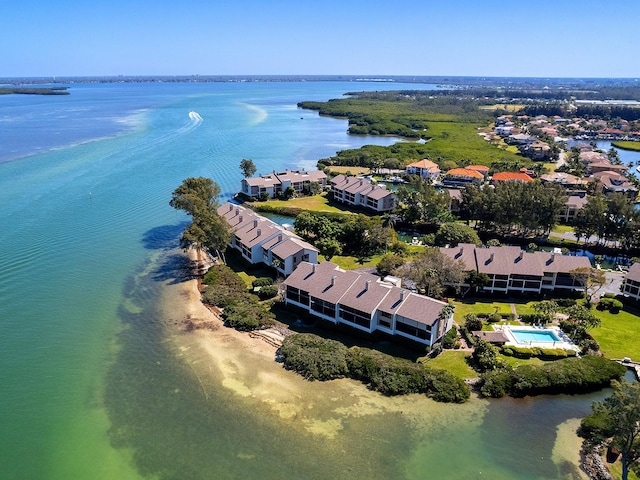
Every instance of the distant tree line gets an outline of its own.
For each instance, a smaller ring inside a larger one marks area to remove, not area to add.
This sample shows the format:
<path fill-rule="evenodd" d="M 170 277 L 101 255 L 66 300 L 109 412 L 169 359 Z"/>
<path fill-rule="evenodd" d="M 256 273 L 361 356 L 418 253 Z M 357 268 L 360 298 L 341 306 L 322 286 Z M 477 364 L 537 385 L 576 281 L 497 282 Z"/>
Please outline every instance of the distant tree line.
<path fill-rule="evenodd" d="M 599 105 L 578 105 L 576 109 L 573 104 L 563 103 L 537 103 L 528 105 L 518 112 L 523 115 L 534 116 L 542 115 L 567 117 L 572 118 L 576 117 L 588 119 L 591 118 L 597 118 L 607 121 L 615 119 L 621 119 L 629 121 L 636 121 L 640 120 L 640 108 L 634 107 L 619 106 Z"/>

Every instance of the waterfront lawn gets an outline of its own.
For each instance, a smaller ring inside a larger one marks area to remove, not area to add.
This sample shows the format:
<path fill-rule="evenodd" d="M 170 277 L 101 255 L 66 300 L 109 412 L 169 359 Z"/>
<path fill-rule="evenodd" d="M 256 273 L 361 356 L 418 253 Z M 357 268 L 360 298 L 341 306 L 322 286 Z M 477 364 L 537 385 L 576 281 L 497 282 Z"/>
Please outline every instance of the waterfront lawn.
<path fill-rule="evenodd" d="M 258 208 L 262 206 L 275 209 L 277 211 L 279 209 L 297 209 L 314 212 L 325 212 L 350 214 L 354 213 L 347 208 L 334 203 L 330 203 L 326 196 L 327 195 L 316 195 L 312 196 L 304 196 L 295 198 L 288 200 L 280 200 L 274 199 L 263 202 L 257 202 L 253 204 Z"/>
<path fill-rule="evenodd" d="M 547 362 L 537 357 L 532 357 L 528 359 L 516 358 L 518 357 L 504 355 L 502 354 L 498 354 L 498 358 L 505 363 L 510 366 L 514 368 L 519 366 L 526 365 L 538 366 Z"/>
<path fill-rule="evenodd" d="M 640 309 L 625 306 L 625 309 L 616 314 L 613 314 L 607 311 L 602 312 L 594 309 L 594 313 L 601 319 L 601 326 L 590 330 L 590 334 L 596 339 L 600 345 L 600 350 L 607 358 L 614 359 L 619 359 L 627 357 L 640 362 Z"/>
<path fill-rule="evenodd" d="M 474 378 L 479 375 L 467 364 L 466 358 L 469 356 L 469 352 L 459 351 L 444 351 L 435 358 L 422 361 L 427 367 L 437 369 L 445 370 L 462 379 Z"/>

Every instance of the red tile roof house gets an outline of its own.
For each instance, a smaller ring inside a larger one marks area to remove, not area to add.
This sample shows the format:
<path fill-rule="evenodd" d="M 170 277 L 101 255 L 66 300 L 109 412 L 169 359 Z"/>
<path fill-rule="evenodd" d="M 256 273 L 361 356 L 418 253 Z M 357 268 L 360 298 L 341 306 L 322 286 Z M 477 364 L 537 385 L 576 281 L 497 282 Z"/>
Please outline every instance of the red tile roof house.
<path fill-rule="evenodd" d="M 462 187 L 471 184 L 480 185 L 484 181 L 485 177 L 482 173 L 476 170 L 463 168 L 456 168 L 451 170 L 447 171 L 442 181 L 443 185 L 450 187 Z"/>
<path fill-rule="evenodd" d="M 523 183 L 529 183 L 534 181 L 530 176 L 525 173 L 519 172 L 496 172 L 492 177 L 491 182 L 495 184 L 497 182 L 513 181 Z"/>
<path fill-rule="evenodd" d="M 290 275 L 302 261 L 318 263 L 318 249 L 277 224 L 244 207 L 230 203 L 226 203 L 220 206 L 217 211 L 228 223 L 232 233 L 229 246 L 239 251 L 243 258 L 252 264 L 263 263 L 274 268 L 284 276 Z"/>
<path fill-rule="evenodd" d="M 414 293 L 383 281 L 373 274 L 343 270 L 333 263 L 325 262 L 318 264 L 302 263 L 284 282 L 286 290 L 285 297 L 286 304 L 300 308 L 317 318 L 338 325 L 344 325 L 368 333 L 379 332 L 408 339 L 418 343 L 430 346 L 444 335 L 452 326 L 453 314 L 447 303 Z"/>
<path fill-rule="evenodd" d="M 420 175 L 423 179 L 432 180 L 437 179 L 441 172 L 437 164 L 427 159 L 423 159 L 423 160 L 409 164 L 406 168 L 406 174 Z"/>
<path fill-rule="evenodd" d="M 367 208 L 379 212 L 383 212 L 393 210 L 396 206 L 396 195 L 392 192 L 381 186 L 372 184 L 369 180 L 352 176 L 346 176 L 341 174 L 330 180 L 334 200 L 340 203 Z"/>
<path fill-rule="evenodd" d="M 473 270 L 489 275 L 490 283 L 480 290 L 491 293 L 531 293 L 536 294 L 558 290 L 578 290 L 584 288 L 571 277 L 570 271 L 582 267 L 592 267 L 588 257 L 573 256 L 542 252 L 527 253 L 516 246 L 507 246 L 484 248 L 469 244 L 461 244 L 456 247 L 449 248 L 443 247 L 439 251 L 455 260 L 461 259 L 468 272 Z"/>
<path fill-rule="evenodd" d="M 463 168 L 467 170 L 472 170 L 480 173 L 484 176 L 487 177 L 490 170 L 488 166 L 482 165 L 469 165 Z"/>
<path fill-rule="evenodd" d="M 283 192 L 291 185 L 297 193 L 302 193 L 304 188 L 314 182 L 323 187 L 326 185 L 326 174 L 319 170 L 310 171 L 300 170 L 286 170 L 281 172 L 275 172 L 253 178 L 244 178 L 241 182 L 241 192 L 250 197 L 260 197 L 263 193 L 267 194 L 269 198 L 274 198 L 278 193 Z"/>
<path fill-rule="evenodd" d="M 640 263 L 634 263 L 629 269 L 622 284 L 621 290 L 623 294 L 632 298 L 636 300 L 640 300 Z"/>

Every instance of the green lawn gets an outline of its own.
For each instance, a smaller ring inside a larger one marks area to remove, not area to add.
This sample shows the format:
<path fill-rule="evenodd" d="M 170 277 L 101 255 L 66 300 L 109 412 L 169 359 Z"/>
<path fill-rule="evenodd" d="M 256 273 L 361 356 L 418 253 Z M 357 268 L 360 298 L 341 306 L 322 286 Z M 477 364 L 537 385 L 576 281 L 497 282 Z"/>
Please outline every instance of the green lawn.
<path fill-rule="evenodd" d="M 446 370 L 460 378 L 464 379 L 477 377 L 478 375 L 467 363 L 465 359 L 469 354 L 468 352 L 458 351 L 445 351 L 433 359 L 426 360 L 424 363 L 430 368 Z"/>
<path fill-rule="evenodd" d="M 288 200 L 278 200 L 274 199 L 263 202 L 255 202 L 254 204 L 259 210 L 259 207 L 263 206 L 271 208 L 297 208 L 302 210 L 320 212 L 326 212 L 352 214 L 353 213 L 346 208 L 333 204 L 330 205 L 325 195 L 316 195 L 314 196 L 307 196 L 295 198 Z"/>
<path fill-rule="evenodd" d="M 629 357 L 636 361 L 640 361 L 640 315 L 640 311 L 636 309 L 625 309 L 617 314 L 613 314 L 609 312 L 602 312 L 595 310 L 596 315 L 601 319 L 601 326 L 590 331 L 591 335 L 599 342 L 602 353 L 608 358 L 619 358 Z"/>
<path fill-rule="evenodd" d="M 486 313 L 491 314 L 498 313 L 502 315 L 507 315 L 512 313 L 510 305 L 512 303 L 515 305 L 517 314 L 520 315 L 533 313 L 531 306 L 535 301 L 525 301 L 521 299 L 507 299 L 504 301 L 495 301 L 485 298 L 470 297 L 458 300 L 451 300 L 455 307 L 454 319 L 460 324 L 464 324 L 464 316 L 469 313 Z"/>
<path fill-rule="evenodd" d="M 352 256 L 336 256 L 332 257 L 330 261 L 336 264 L 341 268 L 347 270 L 351 270 L 360 268 L 365 267 L 369 267 L 376 266 L 379 262 L 383 255 L 381 254 L 379 255 L 375 255 L 367 259 L 367 261 L 363 263 L 359 263 L 357 258 Z"/>
<path fill-rule="evenodd" d="M 498 354 L 499 358 L 506 363 L 514 368 L 523 365 L 533 365 L 535 366 L 544 364 L 546 362 L 536 357 L 528 359 L 524 359 Z"/>
<path fill-rule="evenodd" d="M 564 233 L 573 233 L 573 227 L 569 225 L 557 225 L 553 228 L 552 232 L 561 234 Z"/>

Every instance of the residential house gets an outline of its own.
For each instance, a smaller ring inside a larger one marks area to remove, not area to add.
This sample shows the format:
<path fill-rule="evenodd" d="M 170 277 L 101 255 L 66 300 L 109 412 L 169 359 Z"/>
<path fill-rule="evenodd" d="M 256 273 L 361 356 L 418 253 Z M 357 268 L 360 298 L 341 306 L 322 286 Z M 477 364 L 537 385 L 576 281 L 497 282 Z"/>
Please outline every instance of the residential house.
<path fill-rule="evenodd" d="M 624 176 L 614 171 L 602 171 L 591 176 L 598 181 L 601 191 L 606 195 L 612 193 L 622 193 L 632 198 L 636 198 L 638 194 L 638 189 Z"/>
<path fill-rule="evenodd" d="M 536 141 L 532 143 L 525 145 L 520 148 L 523 154 L 534 160 L 542 160 L 547 159 L 551 157 L 551 147 L 547 143 L 540 141 Z"/>
<path fill-rule="evenodd" d="M 490 170 L 488 166 L 482 165 L 469 165 L 463 168 L 467 170 L 472 170 L 480 173 L 486 178 L 488 175 Z"/>
<path fill-rule="evenodd" d="M 572 189 L 573 188 L 584 188 L 588 182 L 587 180 L 583 179 L 571 174 L 562 172 L 556 172 L 547 173 L 540 176 L 541 183 L 551 183 L 561 185 L 566 188 Z"/>
<path fill-rule="evenodd" d="M 529 145 L 537 141 L 537 138 L 533 136 L 527 134 L 521 133 L 522 134 L 511 135 L 507 137 L 506 142 L 510 144 L 521 146 Z"/>
<path fill-rule="evenodd" d="M 589 164 L 587 168 L 589 173 L 593 174 L 601 172 L 610 171 L 616 172 L 622 175 L 628 170 L 628 167 L 624 165 L 620 165 L 612 164 L 607 160 L 607 161 L 593 163 Z"/>
<path fill-rule="evenodd" d="M 621 289 L 623 294 L 632 298 L 636 300 L 640 300 L 640 263 L 634 263 L 629 269 L 626 275 L 622 284 Z"/>
<path fill-rule="evenodd" d="M 449 187 L 463 187 L 470 184 L 481 185 L 485 178 L 483 174 L 475 170 L 463 168 L 457 168 L 447 171 L 442 181 L 443 185 Z"/>
<path fill-rule="evenodd" d="M 437 164 L 427 159 L 424 159 L 417 162 L 412 163 L 407 166 L 405 170 L 407 174 L 418 175 L 424 179 L 427 180 L 433 181 L 438 178 L 441 172 Z"/>
<path fill-rule="evenodd" d="M 312 183 L 316 183 L 323 188 L 326 184 L 326 174 L 319 170 L 312 171 L 298 170 L 286 170 L 251 178 L 244 178 L 241 182 L 241 192 L 250 197 L 259 197 L 266 194 L 269 198 L 273 198 L 280 193 L 285 191 L 288 187 L 292 187 L 297 193 L 301 193 Z"/>
<path fill-rule="evenodd" d="M 533 178 L 526 173 L 522 172 L 498 172 L 494 173 L 491 179 L 491 183 L 495 184 L 495 183 L 511 181 L 515 182 L 526 183 L 534 182 Z"/>
<path fill-rule="evenodd" d="M 559 220 L 565 223 L 573 223 L 576 218 L 579 211 L 581 209 L 585 206 L 588 200 L 586 191 L 575 191 L 568 196 L 565 204 L 565 208 L 559 216 Z"/>
<path fill-rule="evenodd" d="M 430 346 L 444 335 L 452 326 L 452 312 L 447 303 L 408 291 L 369 273 L 343 270 L 333 263 L 325 262 L 317 265 L 303 262 L 284 282 L 286 304 L 301 308 L 316 318 L 338 325 L 345 325 L 355 329 L 369 333 L 378 332 L 409 339 L 415 342 Z"/>
<path fill-rule="evenodd" d="M 565 255 L 548 252 L 526 252 L 515 246 L 505 246 L 484 248 L 469 244 L 460 244 L 456 247 L 442 247 L 439 251 L 455 260 L 461 260 L 464 264 L 467 271 L 475 271 L 486 274 L 489 278 L 489 283 L 480 290 L 490 293 L 531 293 L 536 294 L 558 290 L 574 290 L 581 289 L 582 285 L 573 278 L 570 272 L 576 268 L 591 267 L 591 263 L 587 257 Z"/>
<path fill-rule="evenodd" d="M 229 246 L 237 250 L 245 260 L 253 264 L 262 263 L 273 267 L 284 276 L 290 275 L 302 261 L 313 263 L 318 263 L 318 249 L 276 223 L 269 220 L 244 207 L 229 202 L 220 206 L 216 212 L 227 221 L 232 234 Z"/>
<path fill-rule="evenodd" d="M 372 184 L 370 180 L 353 176 L 347 176 L 340 174 L 333 178 L 330 182 L 334 200 L 343 204 L 367 208 L 377 212 L 385 212 L 393 210 L 396 206 L 396 195 L 383 186 Z"/>

